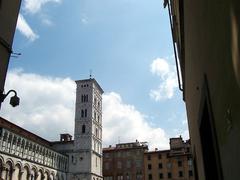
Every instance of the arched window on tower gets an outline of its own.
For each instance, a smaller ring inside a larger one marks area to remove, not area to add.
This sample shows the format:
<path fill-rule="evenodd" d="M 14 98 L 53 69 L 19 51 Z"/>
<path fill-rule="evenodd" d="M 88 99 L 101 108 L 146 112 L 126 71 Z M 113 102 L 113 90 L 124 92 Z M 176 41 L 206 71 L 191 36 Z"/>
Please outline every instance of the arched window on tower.
<path fill-rule="evenodd" d="M 85 133 L 86 129 L 86 126 L 84 125 L 82 125 L 82 133 Z"/>
<path fill-rule="evenodd" d="M 100 102 L 98 102 L 98 107 L 100 110 Z"/>
<path fill-rule="evenodd" d="M 83 119 L 84 115 L 84 110 L 81 110 L 81 116 Z"/>
<path fill-rule="evenodd" d="M 98 129 L 96 127 L 95 132 L 96 137 L 98 137 Z"/>
<path fill-rule="evenodd" d="M 87 117 L 87 109 L 85 109 L 85 117 Z"/>
<path fill-rule="evenodd" d="M 94 103 L 95 107 L 97 103 L 97 100 L 95 96 L 94 98 Z"/>
<path fill-rule="evenodd" d="M 96 120 L 96 112 L 94 110 L 94 120 Z"/>

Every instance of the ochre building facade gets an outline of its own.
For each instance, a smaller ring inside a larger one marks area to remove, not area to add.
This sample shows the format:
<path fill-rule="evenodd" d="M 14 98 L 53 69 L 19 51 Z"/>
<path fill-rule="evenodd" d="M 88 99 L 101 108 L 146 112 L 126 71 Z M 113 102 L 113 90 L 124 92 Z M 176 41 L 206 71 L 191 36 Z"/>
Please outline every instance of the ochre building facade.
<path fill-rule="evenodd" d="M 190 150 L 190 141 L 183 142 L 182 138 L 180 137 L 178 138 L 171 138 L 170 141 L 170 150 L 161 150 L 149 151 L 144 153 L 144 162 L 145 176 L 145 180 L 167 180 L 171 179 L 176 180 L 194 180 L 193 171 L 192 156 Z"/>

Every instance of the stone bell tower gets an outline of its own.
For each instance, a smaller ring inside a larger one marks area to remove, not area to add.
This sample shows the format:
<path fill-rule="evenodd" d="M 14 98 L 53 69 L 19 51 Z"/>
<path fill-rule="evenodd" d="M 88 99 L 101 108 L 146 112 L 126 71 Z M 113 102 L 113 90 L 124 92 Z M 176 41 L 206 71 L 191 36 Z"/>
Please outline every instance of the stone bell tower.
<path fill-rule="evenodd" d="M 76 81 L 77 86 L 76 97 L 75 124 L 74 141 L 74 148 L 72 157 L 71 170 L 72 168 L 73 179 L 80 180 L 103 180 L 102 173 L 102 98 L 103 90 L 94 78 L 89 79 L 81 80 Z"/>

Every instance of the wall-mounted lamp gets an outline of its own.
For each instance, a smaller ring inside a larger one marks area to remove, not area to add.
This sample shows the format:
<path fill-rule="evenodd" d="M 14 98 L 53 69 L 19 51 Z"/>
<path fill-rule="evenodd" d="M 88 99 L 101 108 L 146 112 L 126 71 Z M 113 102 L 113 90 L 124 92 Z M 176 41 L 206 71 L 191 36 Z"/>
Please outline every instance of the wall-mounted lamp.
<path fill-rule="evenodd" d="M 0 94 L 0 102 L 2 103 L 9 94 L 9 93 L 13 92 L 15 95 L 10 98 L 10 104 L 14 107 L 18 106 L 20 102 L 20 98 L 17 96 L 17 92 L 14 90 L 10 90 L 6 93 L 8 94 Z"/>

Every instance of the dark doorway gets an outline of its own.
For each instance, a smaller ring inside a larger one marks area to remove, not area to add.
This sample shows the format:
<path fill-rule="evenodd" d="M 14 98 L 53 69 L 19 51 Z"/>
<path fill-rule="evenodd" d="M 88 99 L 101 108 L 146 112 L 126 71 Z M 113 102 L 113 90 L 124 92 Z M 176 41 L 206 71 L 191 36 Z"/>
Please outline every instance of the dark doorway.
<path fill-rule="evenodd" d="M 223 179 L 221 177 L 220 166 L 218 156 L 217 141 L 215 137 L 215 133 L 213 123 L 213 119 L 211 118 L 209 108 L 207 103 L 205 102 L 204 104 L 201 122 L 200 127 L 200 136 L 201 140 L 204 165 L 205 176 L 206 180 L 219 180 Z"/>

